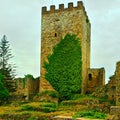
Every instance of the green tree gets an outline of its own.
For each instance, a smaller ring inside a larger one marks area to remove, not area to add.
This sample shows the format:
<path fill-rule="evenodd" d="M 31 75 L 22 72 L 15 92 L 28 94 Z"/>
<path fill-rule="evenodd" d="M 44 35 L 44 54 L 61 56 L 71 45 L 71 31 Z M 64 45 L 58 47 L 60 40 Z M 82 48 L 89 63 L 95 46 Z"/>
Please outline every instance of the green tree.
<path fill-rule="evenodd" d="M 56 46 L 54 46 L 52 54 L 48 55 L 48 61 L 45 61 L 44 63 L 44 67 L 46 70 L 45 76 L 46 80 L 48 80 L 55 90 L 58 91 L 59 95 L 59 99 L 60 101 L 62 100 L 71 99 L 72 95 L 81 92 L 82 76 L 82 56 L 80 42 L 78 38 L 74 35 L 67 34 Z"/>
<path fill-rule="evenodd" d="M 13 85 L 13 82 L 9 80 L 12 80 L 14 78 L 15 74 L 14 75 L 15 72 L 14 65 L 10 64 L 9 61 L 13 56 L 12 57 L 10 46 L 9 41 L 7 41 L 7 37 L 4 35 L 0 42 L 0 72 L 4 77 L 4 83 L 5 87 L 9 89 L 9 92 Z"/>
<path fill-rule="evenodd" d="M 4 77 L 1 73 L 0 75 L 0 103 L 4 102 L 9 96 L 9 93 L 7 89 L 5 88 L 3 83 Z"/>

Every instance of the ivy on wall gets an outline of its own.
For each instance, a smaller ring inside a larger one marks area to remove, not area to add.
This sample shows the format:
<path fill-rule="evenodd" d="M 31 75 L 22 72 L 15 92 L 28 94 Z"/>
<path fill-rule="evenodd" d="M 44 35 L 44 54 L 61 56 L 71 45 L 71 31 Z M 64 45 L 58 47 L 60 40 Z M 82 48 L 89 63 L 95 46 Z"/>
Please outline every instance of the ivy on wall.
<path fill-rule="evenodd" d="M 45 76 L 46 80 L 48 80 L 55 90 L 58 91 L 59 95 L 59 100 L 66 100 L 71 99 L 73 94 L 79 93 L 81 92 L 82 76 L 82 56 L 81 47 L 79 41 L 79 39 L 74 35 L 67 34 L 56 46 L 54 46 L 52 54 L 48 55 L 48 61 L 45 61 L 43 66 L 46 70 Z"/>

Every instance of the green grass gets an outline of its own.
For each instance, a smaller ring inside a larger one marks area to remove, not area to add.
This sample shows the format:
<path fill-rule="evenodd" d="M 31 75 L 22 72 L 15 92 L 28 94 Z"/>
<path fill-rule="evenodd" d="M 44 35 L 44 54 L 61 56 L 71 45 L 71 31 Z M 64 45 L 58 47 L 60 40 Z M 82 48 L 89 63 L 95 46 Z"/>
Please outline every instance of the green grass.
<path fill-rule="evenodd" d="M 87 95 L 76 94 L 74 95 L 73 96 L 72 100 L 76 100 L 87 99 L 94 99 L 98 100 L 98 98 L 93 96 L 89 94 Z"/>
<path fill-rule="evenodd" d="M 60 105 L 63 106 L 68 106 L 81 105 L 86 105 L 87 102 L 92 101 L 98 101 L 98 99 L 92 96 L 88 95 L 83 95 L 77 94 L 73 96 L 72 100 L 70 100 L 62 101 Z"/>
<path fill-rule="evenodd" d="M 58 106 L 56 103 L 51 103 L 53 102 L 49 103 L 51 102 L 43 102 L 41 103 L 37 104 L 39 105 L 31 104 L 27 104 L 20 107 L 22 108 L 18 111 L 38 111 L 47 113 L 51 112 L 55 112 L 57 110 Z"/>
<path fill-rule="evenodd" d="M 74 114 L 73 117 L 74 118 L 80 118 L 81 117 L 93 119 L 104 119 L 108 116 L 104 113 L 102 113 L 92 110 L 82 110 L 84 111 L 80 111 Z"/>
<path fill-rule="evenodd" d="M 35 120 L 36 119 L 35 116 L 31 116 L 31 117 L 27 119 L 29 120 Z"/>
<path fill-rule="evenodd" d="M 75 95 L 72 100 L 64 101 L 63 101 L 59 104 L 58 104 L 54 102 L 48 102 L 44 101 L 36 102 L 14 102 L 11 104 L 5 106 L 1 106 L 0 111 L 1 111 L 0 113 L 2 116 L 5 112 L 7 114 L 11 113 L 16 115 L 17 114 L 23 115 L 28 115 L 29 119 L 27 120 L 33 120 L 40 116 L 41 120 L 48 120 L 46 119 L 52 116 L 60 115 L 67 116 L 73 116 L 73 118 L 80 118 L 78 117 L 88 118 L 93 120 L 94 119 L 105 119 L 106 115 L 106 114 L 98 112 L 96 112 L 96 111 L 99 111 L 99 109 L 97 110 L 95 107 L 94 110 L 90 110 L 93 109 L 88 106 L 90 105 L 85 103 L 93 102 L 91 103 L 96 104 L 100 105 L 99 104 L 99 99 L 97 99 L 91 96 L 87 95 L 84 96 L 80 95 Z M 95 102 L 97 102 L 98 100 L 98 103 Z"/>
<path fill-rule="evenodd" d="M 22 106 L 21 110 L 24 111 L 35 111 L 36 109 L 36 107 L 34 106 L 29 105 L 25 105 L 23 106 Z"/>

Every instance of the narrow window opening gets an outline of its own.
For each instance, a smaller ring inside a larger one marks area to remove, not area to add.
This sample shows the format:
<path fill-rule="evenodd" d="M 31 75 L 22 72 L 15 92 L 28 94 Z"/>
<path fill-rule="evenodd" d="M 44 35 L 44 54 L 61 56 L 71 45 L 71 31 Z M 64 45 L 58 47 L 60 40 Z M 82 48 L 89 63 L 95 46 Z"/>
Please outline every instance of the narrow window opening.
<path fill-rule="evenodd" d="M 55 37 L 57 37 L 57 33 L 55 33 Z"/>
<path fill-rule="evenodd" d="M 89 74 L 88 77 L 89 77 L 89 81 L 92 81 L 92 74 Z"/>

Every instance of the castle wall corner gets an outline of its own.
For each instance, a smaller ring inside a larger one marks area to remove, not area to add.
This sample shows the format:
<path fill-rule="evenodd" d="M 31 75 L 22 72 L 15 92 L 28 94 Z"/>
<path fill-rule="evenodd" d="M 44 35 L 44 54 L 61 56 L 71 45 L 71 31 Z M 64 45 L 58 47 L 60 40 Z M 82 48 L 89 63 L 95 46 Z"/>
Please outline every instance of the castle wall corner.
<path fill-rule="evenodd" d="M 96 88 L 99 88 L 105 85 L 105 69 L 103 68 L 96 68 L 92 69 L 88 69 L 88 73 L 87 84 L 87 88 L 86 92 L 89 93 L 90 93 L 94 92 Z"/>

